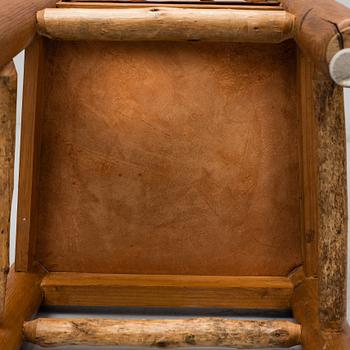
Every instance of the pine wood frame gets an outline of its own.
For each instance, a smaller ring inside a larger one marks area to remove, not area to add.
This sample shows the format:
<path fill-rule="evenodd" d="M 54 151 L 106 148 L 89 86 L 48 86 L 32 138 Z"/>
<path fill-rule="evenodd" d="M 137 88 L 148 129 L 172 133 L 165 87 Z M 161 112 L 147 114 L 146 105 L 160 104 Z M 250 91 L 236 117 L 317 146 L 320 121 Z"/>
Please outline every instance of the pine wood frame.
<path fill-rule="evenodd" d="M 305 349 L 348 349 L 350 342 L 349 330 L 346 320 L 346 276 L 347 232 L 345 136 L 344 113 L 341 88 L 337 87 L 322 71 L 322 67 L 312 61 L 316 51 L 306 51 L 298 53 L 299 111 L 302 126 L 301 142 L 303 201 L 303 268 L 295 271 L 289 276 L 279 278 L 263 277 L 231 278 L 218 280 L 201 277 L 186 283 L 186 276 L 166 277 L 152 276 L 147 282 L 138 276 L 133 276 L 123 285 L 122 279 L 114 275 L 94 275 L 66 273 L 47 273 L 42 271 L 32 260 L 33 237 L 27 228 L 30 221 L 35 219 L 35 198 L 22 188 L 32 189 L 36 186 L 35 157 L 38 151 L 38 141 L 35 118 L 40 113 L 41 99 L 40 67 L 44 61 L 44 53 L 41 38 L 36 38 L 27 51 L 23 115 L 23 128 L 30 131 L 22 133 L 22 143 L 32 147 L 22 152 L 21 171 L 31 169 L 32 177 L 21 178 L 20 189 L 19 218 L 28 218 L 18 222 L 19 229 L 27 231 L 28 235 L 21 236 L 18 242 L 16 263 L 18 272 L 11 270 L 7 290 L 3 325 L 0 329 L 0 343 L 6 349 L 17 350 L 21 342 L 21 332 L 23 321 L 31 316 L 42 302 L 47 305 L 103 305 L 108 306 L 116 304 L 146 306 L 215 306 L 278 309 L 292 308 L 294 316 L 302 326 L 302 342 Z M 144 298 L 130 298 L 131 290 L 136 290 Z M 116 297 L 114 293 L 122 289 L 126 292 L 124 298 Z M 286 1 L 284 5 L 292 12 L 294 5 Z M 153 296 L 152 288 L 157 288 L 157 299 Z M 188 288 L 185 295 L 181 293 L 184 285 Z M 198 297 L 202 298 L 200 304 L 193 303 Z M 304 38 L 299 39 L 297 34 L 295 38 L 305 45 Z M 150 293 L 149 297 L 143 296 L 146 290 Z M 25 289 L 31 292 L 24 297 Z M 73 3 L 65 6 L 77 6 Z"/>

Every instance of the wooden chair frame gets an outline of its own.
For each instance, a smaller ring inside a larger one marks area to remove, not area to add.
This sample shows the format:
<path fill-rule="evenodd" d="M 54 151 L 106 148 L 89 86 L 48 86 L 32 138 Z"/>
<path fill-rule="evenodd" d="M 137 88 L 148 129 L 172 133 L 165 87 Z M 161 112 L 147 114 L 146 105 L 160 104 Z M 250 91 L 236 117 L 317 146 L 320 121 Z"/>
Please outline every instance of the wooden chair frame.
<path fill-rule="evenodd" d="M 328 72 L 331 63 L 332 76 L 339 84 L 346 85 L 350 72 L 349 67 L 344 63 L 350 43 L 350 10 L 332 0 L 282 0 L 278 15 L 275 8 L 265 7 L 266 1 L 244 1 L 228 5 L 163 5 L 157 8 L 152 4 L 129 5 L 115 3 L 61 2 L 56 5 L 56 0 L 14 1 L 4 1 L 0 11 L 1 52 L 0 57 L 0 107 L 2 114 L 0 133 L 1 167 L 6 170 L 0 174 L 1 189 L 0 282 L 0 314 L 3 320 L 0 329 L 0 348 L 10 350 L 18 350 L 23 339 L 43 345 L 82 343 L 163 346 L 257 346 L 291 346 L 301 342 L 305 350 L 344 350 L 350 348 L 350 331 L 346 320 L 347 228 L 346 158 L 345 126 L 342 88 L 332 81 Z M 302 162 L 302 241 L 303 265 L 285 277 L 228 277 L 219 279 L 209 276 L 154 276 L 48 272 L 33 259 L 32 249 L 35 238 L 35 214 L 36 156 L 38 145 L 36 137 L 37 120 L 41 106 L 41 69 L 45 54 L 42 36 L 64 40 L 193 40 L 212 41 L 279 42 L 293 37 L 299 47 L 297 76 L 299 95 L 298 108 L 301 122 L 300 151 Z M 97 324 L 95 320 L 38 320 L 27 322 L 42 304 L 46 305 L 97 306 L 189 306 L 284 310 L 291 309 L 299 325 L 273 321 L 265 323 L 215 320 L 183 320 L 171 322 L 102 321 Z M 9 219 L 11 207 L 15 129 L 16 76 L 11 58 L 25 47 L 26 52 L 21 161 L 20 172 L 32 175 L 20 177 L 19 192 L 18 229 L 21 233 L 17 238 L 16 267 L 12 267 L 8 276 Z M 129 329 L 126 335 L 114 331 L 116 327 Z M 162 24 L 153 14 L 156 10 L 162 17 Z M 269 25 L 272 16 L 276 27 L 273 31 Z M 90 338 L 88 331 L 103 332 Z M 78 330 L 78 335 L 72 331 L 73 323 Z M 222 338 L 222 332 L 231 336 Z M 249 21 L 254 11 L 254 21 Z M 106 30 L 97 32 L 101 27 Z"/>

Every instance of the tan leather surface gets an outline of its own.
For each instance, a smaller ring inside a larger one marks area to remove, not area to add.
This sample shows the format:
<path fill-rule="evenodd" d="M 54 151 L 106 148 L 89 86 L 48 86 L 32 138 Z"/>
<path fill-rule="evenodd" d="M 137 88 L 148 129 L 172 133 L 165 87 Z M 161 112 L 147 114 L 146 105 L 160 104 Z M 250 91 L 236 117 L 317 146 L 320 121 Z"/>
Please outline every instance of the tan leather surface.
<path fill-rule="evenodd" d="M 49 65 L 46 82 L 46 104 L 41 126 L 42 134 L 40 181 L 39 226 L 36 257 L 49 271 L 71 271 L 117 273 L 188 274 L 215 275 L 284 275 L 301 263 L 299 198 L 298 123 L 296 111 L 295 48 L 292 42 L 276 45 L 215 44 L 191 43 L 88 43 L 50 42 L 48 52 Z"/>

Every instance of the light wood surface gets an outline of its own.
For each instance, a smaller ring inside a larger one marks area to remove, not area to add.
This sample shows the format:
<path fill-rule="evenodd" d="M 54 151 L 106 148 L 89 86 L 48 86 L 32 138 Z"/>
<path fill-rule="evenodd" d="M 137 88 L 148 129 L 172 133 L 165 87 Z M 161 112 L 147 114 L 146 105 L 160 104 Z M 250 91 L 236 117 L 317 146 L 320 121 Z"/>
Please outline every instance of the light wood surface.
<path fill-rule="evenodd" d="M 0 69 L 0 119 L 1 123 L 0 130 L 0 228 L 0 322 L 3 317 L 7 276 L 9 269 L 9 245 L 10 225 L 11 207 L 13 187 L 14 165 L 15 136 L 16 124 L 16 102 L 17 80 L 17 71 L 12 61 Z"/>
<path fill-rule="evenodd" d="M 110 306 L 175 307 L 223 307 L 253 309 L 289 309 L 293 290 L 293 284 L 288 278 L 270 277 L 241 277 L 207 276 L 127 275 L 118 275 L 63 273 L 50 273 L 43 280 L 41 286 L 43 292 L 45 305 L 94 306 Z"/>
<path fill-rule="evenodd" d="M 130 346 L 140 346 L 169 348 L 174 347 L 178 348 L 199 346 L 204 347 L 224 347 L 252 349 L 272 347 L 289 347 L 300 344 L 301 329 L 299 325 L 286 321 L 250 321 L 230 320 L 219 318 L 201 318 L 196 319 L 128 320 L 88 319 L 37 319 L 24 324 L 24 336 L 27 341 L 45 346 L 70 345 L 107 345 Z"/>
<path fill-rule="evenodd" d="M 0 55 L 0 67 L 5 64 L 6 64 L 19 52 L 30 44 L 34 37 L 36 32 L 36 12 L 44 8 L 55 6 L 56 0 L 11 0 L 9 1 L 2 1 L 0 8 L 0 48 L 1 46 Z"/>
<path fill-rule="evenodd" d="M 5 350 L 19 350 L 23 340 L 22 335 L 22 330 L 24 321 L 29 320 L 38 309 L 41 302 L 41 296 L 40 283 L 42 278 L 42 274 L 28 273 L 16 273 L 12 267 L 8 277 L 6 295 L 5 310 L 3 322 L 0 326 L 0 348 Z"/>
<path fill-rule="evenodd" d="M 154 7 L 150 9 L 144 8 L 122 9 L 80 9 L 76 8 L 66 9 L 46 9 L 39 12 L 37 16 L 39 33 L 52 39 L 73 40 L 135 41 L 149 40 L 166 41 L 213 41 L 238 42 L 278 43 L 293 37 L 294 23 L 294 17 L 283 11 L 256 11 L 248 10 L 171 8 Z"/>

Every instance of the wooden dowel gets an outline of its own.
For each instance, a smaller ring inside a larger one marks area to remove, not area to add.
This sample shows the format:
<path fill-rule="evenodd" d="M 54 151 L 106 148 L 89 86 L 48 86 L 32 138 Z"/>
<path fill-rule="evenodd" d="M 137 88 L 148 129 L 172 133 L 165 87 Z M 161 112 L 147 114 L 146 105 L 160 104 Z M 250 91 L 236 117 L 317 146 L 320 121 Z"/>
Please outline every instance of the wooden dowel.
<path fill-rule="evenodd" d="M 239 42 L 278 43 L 293 37 L 294 17 L 284 11 L 264 11 L 217 9 L 164 8 L 163 8 L 155 8 L 113 9 L 47 9 L 39 12 L 37 16 L 39 33 L 52 39 L 69 40 L 136 41 L 156 40 L 161 41 L 216 41 Z"/>
<path fill-rule="evenodd" d="M 10 0 L 1 2 L 0 11 L 0 67 L 9 62 L 16 54 L 29 45 L 35 34 L 36 12 L 44 8 L 55 6 L 57 0 Z"/>
<path fill-rule="evenodd" d="M 16 102 L 17 80 L 17 73 L 13 61 L 12 61 L 0 69 L 0 109 L 1 113 L 0 142 L 0 228 L 0 314 L 0 321 L 3 317 L 7 276 L 9 268 L 9 239 L 10 223 L 11 207 L 13 187 L 15 138 L 16 118 Z"/>
<path fill-rule="evenodd" d="M 24 338 L 29 342 L 45 346 L 77 345 L 114 346 L 180 347 L 206 346 L 244 348 L 290 347 L 300 344 L 301 326 L 288 321 L 251 321 L 231 320 L 219 318 L 167 319 L 157 320 L 122 320 L 100 319 L 47 319 L 38 319 L 24 323 Z"/>

